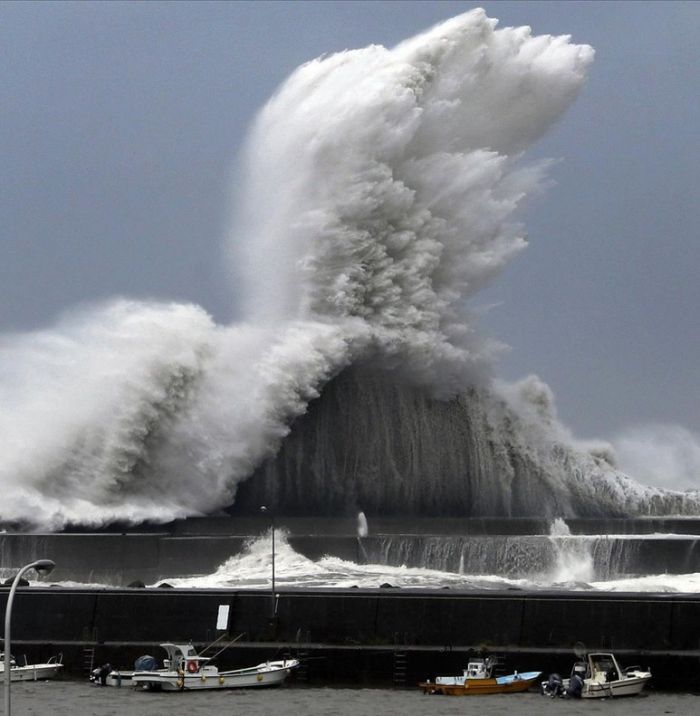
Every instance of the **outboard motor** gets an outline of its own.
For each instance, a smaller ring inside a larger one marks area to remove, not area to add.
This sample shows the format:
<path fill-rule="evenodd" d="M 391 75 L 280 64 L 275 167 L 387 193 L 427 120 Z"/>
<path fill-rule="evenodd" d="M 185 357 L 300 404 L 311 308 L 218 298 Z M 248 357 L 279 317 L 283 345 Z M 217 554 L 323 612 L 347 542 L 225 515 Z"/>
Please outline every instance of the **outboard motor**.
<path fill-rule="evenodd" d="M 547 682 L 543 686 L 542 693 L 552 698 L 563 695 L 563 682 L 560 675 L 557 673 L 551 673 Z"/>
<path fill-rule="evenodd" d="M 98 683 L 102 686 L 107 686 L 107 678 L 112 669 L 111 663 L 106 663 L 101 666 L 95 669 L 91 672 L 90 679 L 91 683 Z"/>
<path fill-rule="evenodd" d="M 566 691 L 566 696 L 570 698 L 581 698 L 584 683 L 582 677 L 577 673 L 573 673 L 570 679 L 568 687 Z"/>
<path fill-rule="evenodd" d="M 149 655 L 142 655 L 135 660 L 134 667 L 134 671 L 155 671 L 158 667 L 157 660 L 153 656 Z"/>

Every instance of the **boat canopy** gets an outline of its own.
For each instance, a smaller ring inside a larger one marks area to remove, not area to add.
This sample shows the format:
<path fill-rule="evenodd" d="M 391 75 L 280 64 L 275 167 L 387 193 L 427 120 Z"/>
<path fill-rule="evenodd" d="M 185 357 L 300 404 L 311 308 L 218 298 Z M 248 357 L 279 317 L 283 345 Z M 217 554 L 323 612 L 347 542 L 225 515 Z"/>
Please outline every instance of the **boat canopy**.
<path fill-rule="evenodd" d="M 164 643 L 160 645 L 167 652 L 167 661 L 173 666 L 179 663 L 183 660 L 191 661 L 204 662 L 209 661 L 210 657 L 199 656 L 196 651 L 195 647 L 191 644 L 184 644 Z"/>

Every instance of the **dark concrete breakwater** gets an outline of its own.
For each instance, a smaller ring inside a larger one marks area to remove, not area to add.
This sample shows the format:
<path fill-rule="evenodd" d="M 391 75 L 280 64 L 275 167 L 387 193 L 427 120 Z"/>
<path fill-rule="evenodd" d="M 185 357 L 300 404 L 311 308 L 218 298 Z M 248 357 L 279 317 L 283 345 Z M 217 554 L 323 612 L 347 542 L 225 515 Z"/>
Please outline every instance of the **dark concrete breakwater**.
<path fill-rule="evenodd" d="M 248 665 L 290 653 L 300 658 L 302 664 L 295 678 L 311 685 L 412 686 L 439 673 L 459 673 L 471 653 L 503 654 L 510 669 L 568 672 L 574 659 L 573 644 L 581 641 L 590 649 L 613 650 L 625 665 L 639 664 L 651 668 L 657 689 L 700 691 L 700 595 L 662 594 L 428 590 L 388 588 L 366 589 L 284 589 L 274 594 L 264 590 L 148 589 L 29 587 L 19 589 L 13 609 L 13 652 L 37 661 L 62 651 L 67 673 L 82 675 L 92 666 L 108 662 L 120 668 L 129 668 L 137 656 L 147 653 L 162 657 L 158 645 L 165 641 L 190 641 L 203 647 L 225 632 L 240 639 L 216 659 L 221 668 Z M 223 606 L 229 607 L 227 622 L 217 623 Z M 0 606 L 5 609 L 8 587 L 0 589 Z"/>
<path fill-rule="evenodd" d="M 581 641 L 589 649 L 613 650 L 624 664 L 651 667 L 656 688 L 700 692 L 700 594 L 572 591 L 385 588 L 280 588 L 274 594 L 264 589 L 127 588 L 132 580 L 153 584 L 172 575 L 207 574 L 269 528 L 269 519 L 221 516 L 130 528 L 111 527 L 98 533 L 75 530 L 52 535 L 12 531 L 0 532 L 0 567 L 3 579 L 35 558 L 51 558 L 57 563 L 51 581 L 99 582 L 113 586 L 86 588 L 36 586 L 20 588 L 13 609 L 13 652 L 35 662 L 62 651 L 67 672 L 79 677 L 102 662 L 129 669 L 138 656 L 148 653 L 160 658 L 159 643 L 180 640 L 204 646 L 225 632 L 239 640 L 217 658 L 220 668 L 245 666 L 286 654 L 296 655 L 303 664 L 294 678 L 311 685 L 409 686 L 440 673 L 460 673 L 470 655 L 485 652 L 504 655 L 509 669 L 569 672 L 574 659 L 573 644 Z M 277 516 L 276 526 L 285 531 L 291 548 L 313 560 L 329 553 L 355 562 L 378 560 L 385 564 L 404 564 L 427 551 L 432 565 L 441 546 L 448 562 L 455 555 L 475 560 L 513 552 L 514 545 L 523 544 L 527 553 L 547 556 L 551 521 L 534 518 L 369 518 L 370 535 L 358 538 L 356 518 L 301 518 Z M 700 572 L 700 518 L 607 519 L 566 519 L 571 538 L 602 540 L 594 556 L 608 572 L 653 574 Z M 218 619 L 221 606 L 228 607 L 228 621 L 220 631 Z M 501 575 L 508 565 L 496 561 L 485 566 Z M 0 608 L 4 609 L 9 590 L 0 586 Z"/>

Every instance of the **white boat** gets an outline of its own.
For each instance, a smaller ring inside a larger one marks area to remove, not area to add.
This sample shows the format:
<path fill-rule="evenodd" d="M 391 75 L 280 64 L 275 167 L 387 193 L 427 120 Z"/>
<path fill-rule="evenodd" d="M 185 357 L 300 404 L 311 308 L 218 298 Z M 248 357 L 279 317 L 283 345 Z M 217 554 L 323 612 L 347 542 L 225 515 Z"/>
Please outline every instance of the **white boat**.
<path fill-rule="evenodd" d="M 55 657 L 50 657 L 46 663 L 30 664 L 26 663 L 22 666 L 18 664 L 12 655 L 10 659 L 10 678 L 11 682 L 45 680 L 54 678 L 63 666 L 62 661 L 62 655 Z M 5 669 L 4 658 L 4 654 L 0 653 L 0 683 L 4 681 L 4 673 Z"/>
<path fill-rule="evenodd" d="M 134 670 L 131 680 L 134 685 L 156 690 L 174 691 L 278 686 L 283 683 L 289 675 L 299 664 L 299 660 L 291 659 L 264 662 L 254 666 L 235 670 L 219 671 L 217 666 L 208 663 L 212 658 L 198 655 L 192 644 L 181 644 L 165 643 L 160 646 L 166 651 L 167 657 L 163 662 L 164 668 L 152 670 Z"/>
<path fill-rule="evenodd" d="M 609 652 L 591 652 L 586 655 L 585 659 L 574 664 L 570 678 L 559 682 L 560 688 L 557 684 L 556 675 L 552 675 L 547 682 L 542 682 L 542 693 L 552 696 L 558 695 L 585 698 L 606 698 L 639 695 L 651 678 L 651 672 L 637 666 L 622 668 L 614 655 Z"/>

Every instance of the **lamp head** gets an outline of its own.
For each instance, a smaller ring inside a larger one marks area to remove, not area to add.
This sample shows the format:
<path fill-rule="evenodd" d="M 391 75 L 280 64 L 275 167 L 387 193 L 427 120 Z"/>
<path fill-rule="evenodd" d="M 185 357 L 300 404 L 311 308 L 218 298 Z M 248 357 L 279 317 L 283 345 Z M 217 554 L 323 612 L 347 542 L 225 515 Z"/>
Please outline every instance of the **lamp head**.
<path fill-rule="evenodd" d="M 33 564 L 33 568 L 40 574 L 48 575 L 54 568 L 56 563 L 51 560 L 47 559 L 42 559 L 37 561 Z"/>
<path fill-rule="evenodd" d="M 268 511 L 266 506 L 264 505 L 260 507 L 260 512 L 265 513 Z"/>

